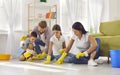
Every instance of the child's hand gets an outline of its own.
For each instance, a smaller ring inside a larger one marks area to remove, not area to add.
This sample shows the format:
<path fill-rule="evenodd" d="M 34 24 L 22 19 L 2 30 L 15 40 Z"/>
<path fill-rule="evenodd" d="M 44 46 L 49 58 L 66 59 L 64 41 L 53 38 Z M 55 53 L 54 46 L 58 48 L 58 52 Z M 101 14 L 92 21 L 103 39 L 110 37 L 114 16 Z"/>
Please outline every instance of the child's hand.
<path fill-rule="evenodd" d="M 42 52 L 42 54 L 40 56 L 41 59 L 46 57 L 46 53 L 44 52 Z"/>
<path fill-rule="evenodd" d="M 28 51 L 27 51 L 22 55 L 26 56 L 24 57 L 27 58 L 31 56 L 31 53 Z"/>
<path fill-rule="evenodd" d="M 45 64 L 50 64 L 51 58 L 50 54 L 49 56 L 48 54 L 46 61 L 42 62 Z"/>
<path fill-rule="evenodd" d="M 59 49 L 59 54 L 62 54 L 65 50 L 66 49 L 61 49 L 60 51 Z"/>
<path fill-rule="evenodd" d="M 53 64 L 55 64 L 59 65 L 64 63 L 65 62 L 58 60 L 60 61 L 57 61 Z"/>
<path fill-rule="evenodd" d="M 63 64 L 63 62 L 64 58 L 68 55 L 67 54 L 65 51 L 60 58 L 54 63 L 57 64 Z"/>
<path fill-rule="evenodd" d="M 42 59 L 46 57 L 46 53 L 44 52 L 41 53 L 43 54 L 39 54 L 35 56 L 33 56 L 33 59 Z"/>

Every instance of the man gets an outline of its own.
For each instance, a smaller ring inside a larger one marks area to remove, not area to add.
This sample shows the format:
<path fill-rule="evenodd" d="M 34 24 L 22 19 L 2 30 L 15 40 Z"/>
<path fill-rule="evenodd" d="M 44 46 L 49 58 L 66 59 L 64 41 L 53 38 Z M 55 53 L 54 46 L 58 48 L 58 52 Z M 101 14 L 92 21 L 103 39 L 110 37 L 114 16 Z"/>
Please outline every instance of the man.
<path fill-rule="evenodd" d="M 46 21 L 42 21 L 37 25 L 39 26 L 37 26 L 32 30 L 35 31 L 37 34 L 37 38 L 35 42 L 35 48 L 38 55 L 39 53 L 38 58 L 44 58 L 46 55 L 47 52 L 48 54 L 49 42 L 52 35 L 52 31 L 47 25 Z M 44 46 L 44 50 L 41 50 L 40 46 Z"/>

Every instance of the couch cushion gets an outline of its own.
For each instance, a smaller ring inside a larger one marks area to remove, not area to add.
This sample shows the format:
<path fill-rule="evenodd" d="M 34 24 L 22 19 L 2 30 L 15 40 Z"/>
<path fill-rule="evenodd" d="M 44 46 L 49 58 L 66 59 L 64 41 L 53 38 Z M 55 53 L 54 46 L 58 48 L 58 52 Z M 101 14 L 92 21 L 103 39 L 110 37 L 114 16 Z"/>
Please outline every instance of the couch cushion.
<path fill-rule="evenodd" d="M 100 32 L 104 34 L 105 35 L 109 36 L 120 35 L 120 20 L 118 20 L 116 21 L 104 22 L 100 24 Z"/>

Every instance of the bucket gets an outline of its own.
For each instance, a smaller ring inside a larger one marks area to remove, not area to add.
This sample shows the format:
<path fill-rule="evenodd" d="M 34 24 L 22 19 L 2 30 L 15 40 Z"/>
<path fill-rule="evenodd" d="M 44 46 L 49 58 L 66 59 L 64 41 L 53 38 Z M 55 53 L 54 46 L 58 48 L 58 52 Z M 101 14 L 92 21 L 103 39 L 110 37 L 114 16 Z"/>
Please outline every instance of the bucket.
<path fill-rule="evenodd" d="M 0 54 L 0 60 L 10 60 L 10 54 Z"/>
<path fill-rule="evenodd" d="M 120 68 L 120 50 L 110 50 L 110 54 L 112 66 L 114 68 Z"/>

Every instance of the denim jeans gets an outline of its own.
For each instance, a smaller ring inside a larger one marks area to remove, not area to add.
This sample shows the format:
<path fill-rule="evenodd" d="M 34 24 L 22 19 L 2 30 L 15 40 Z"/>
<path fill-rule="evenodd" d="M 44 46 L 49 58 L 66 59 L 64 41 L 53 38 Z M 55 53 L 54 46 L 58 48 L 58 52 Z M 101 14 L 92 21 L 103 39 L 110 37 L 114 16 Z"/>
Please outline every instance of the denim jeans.
<path fill-rule="evenodd" d="M 69 63 L 80 64 L 87 64 L 88 63 L 88 59 L 84 57 L 80 57 L 78 60 L 75 55 L 73 56 L 69 59 Z"/>
<path fill-rule="evenodd" d="M 40 46 L 41 44 L 41 46 L 45 46 L 45 43 L 41 40 L 39 39 L 41 38 L 37 38 L 35 41 L 35 49 L 37 53 L 37 54 L 42 53 Z"/>
<path fill-rule="evenodd" d="M 68 53 L 68 55 L 64 58 L 63 62 L 68 63 L 70 63 L 70 58 L 75 55 L 72 55 L 74 54 Z M 57 60 L 62 56 L 60 55 L 55 55 L 54 58 L 56 60 Z"/>

